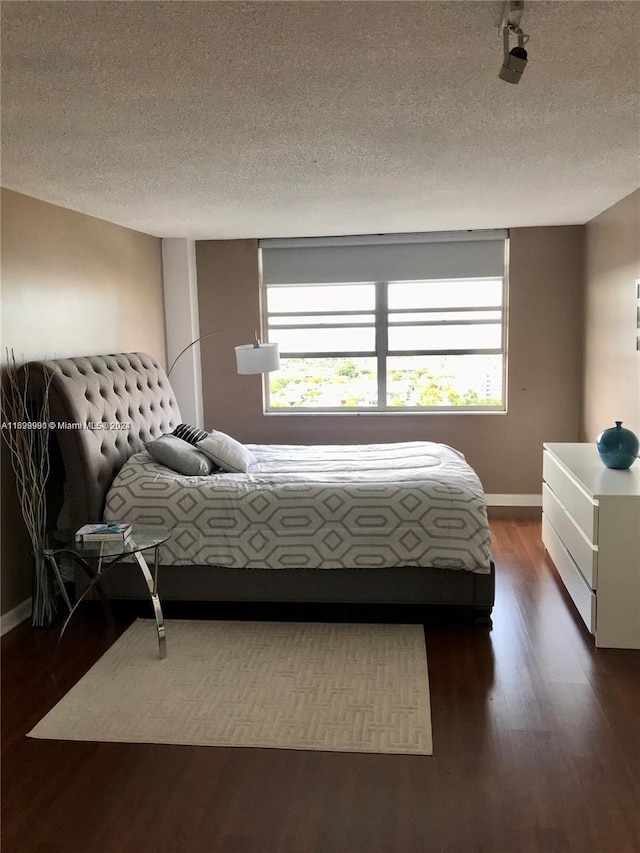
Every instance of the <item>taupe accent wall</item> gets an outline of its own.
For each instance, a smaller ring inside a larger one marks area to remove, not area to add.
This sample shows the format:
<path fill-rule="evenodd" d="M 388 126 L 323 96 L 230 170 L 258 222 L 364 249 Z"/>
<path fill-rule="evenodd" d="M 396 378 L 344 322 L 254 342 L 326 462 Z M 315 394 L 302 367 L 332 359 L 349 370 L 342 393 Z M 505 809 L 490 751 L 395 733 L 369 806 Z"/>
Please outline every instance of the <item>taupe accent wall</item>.
<path fill-rule="evenodd" d="M 578 441 L 579 431 L 582 329 L 583 226 L 516 228 L 510 233 L 508 364 L 508 414 L 426 414 L 292 415 L 263 413 L 262 376 L 237 376 L 232 347 L 251 339 L 239 333 L 215 336 L 202 344 L 204 428 L 218 428 L 246 442 L 320 444 L 432 440 L 450 444 L 461 450 L 479 474 L 486 492 L 493 494 L 540 494 L 542 441 Z M 259 250 L 256 240 L 197 242 L 197 260 L 200 330 L 202 334 L 213 329 L 239 327 L 260 328 Z"/>
<path fill-rule="evenodd" d="M 2 357 L 6 347 L 13 348 L 19 360 L 127 351 L 145 351 L 166 364 L 161 246 L 159 239 L 3 189 L 1 194 L 2 216 Z M 1 612 L 6 613 L 31 595 L 28 537 L 22 523 L 7 451 L 3 441 L 2 451 L 1 558 Z"/>
<path fill-rule="evenodd" d="M 614 425 L 615 420 L 622 420 L 624 426 L 640 435 L 640 352 L 636 349 L 638 303 L 635 281 L 640 279 L 640 188 L 589 222 L 586 227 L 584 382 L 584 410 L 582 440 L 593 441 L 603 429 Z"/>

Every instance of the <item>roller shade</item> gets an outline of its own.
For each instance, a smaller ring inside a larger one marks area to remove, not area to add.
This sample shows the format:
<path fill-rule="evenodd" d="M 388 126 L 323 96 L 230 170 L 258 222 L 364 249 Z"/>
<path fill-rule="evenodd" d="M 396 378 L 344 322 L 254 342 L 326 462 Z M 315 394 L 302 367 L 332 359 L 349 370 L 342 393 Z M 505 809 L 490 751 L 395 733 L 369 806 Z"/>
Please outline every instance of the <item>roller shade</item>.
<path fill-rule="evenodd" d="M 333 238 L 311 238 L 284 240 L 270 239 L 259 241 L 262 252 L 263 282 L 268 285 L 349 282 L 395 281 L 458 278 L 501 277 L 504 273 L 505 241 L 508 234 L 506 230 L 492 231 L 386 235 Z"/>

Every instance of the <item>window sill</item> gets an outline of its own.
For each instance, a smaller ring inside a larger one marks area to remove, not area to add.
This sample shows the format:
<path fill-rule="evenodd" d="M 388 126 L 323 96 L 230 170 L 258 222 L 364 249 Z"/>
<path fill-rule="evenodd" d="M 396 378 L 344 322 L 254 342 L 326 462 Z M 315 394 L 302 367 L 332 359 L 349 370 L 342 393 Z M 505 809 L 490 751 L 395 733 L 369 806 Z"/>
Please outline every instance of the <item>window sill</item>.
<path fill-rule="evenodd" d="M 449 409 L 445 410 L 417 410 L 407 409 L 395 411 L 347 411 L 335 410 L 331 411 L 323 410 L 314 411 L 306 410 L 283 410 L 277 411 L 272 410 L 263 412 L 265 417 L 316 417 L 320 416 L 327 417 L 382 417 L 415 416 L 419 417 L 432 416 L 503 416 L 508 414 L 507 409 L 493 410 Z"/>

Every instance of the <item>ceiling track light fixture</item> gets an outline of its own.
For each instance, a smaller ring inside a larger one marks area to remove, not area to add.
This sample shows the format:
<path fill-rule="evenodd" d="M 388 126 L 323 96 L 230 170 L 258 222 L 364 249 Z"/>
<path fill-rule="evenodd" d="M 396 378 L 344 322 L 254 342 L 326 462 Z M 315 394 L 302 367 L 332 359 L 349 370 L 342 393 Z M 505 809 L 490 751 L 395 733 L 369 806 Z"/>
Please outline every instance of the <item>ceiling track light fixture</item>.
<path fill-rule="evenodd" d="M 506 0 L 504 7 L 501 27 L 503 38 L 503 63 L 499 73 L 499 78 L 507 83 L 518 84 L 521 78 L 528 61 L 528 57 L 525 45 L 529 40 L 529 35 L 525 34 L 520 26 L 522 16 L 524 9 L 524 0 Z M 510 38 L 512 34 L 517 38 L 517 45 L 510 49 Z"/>

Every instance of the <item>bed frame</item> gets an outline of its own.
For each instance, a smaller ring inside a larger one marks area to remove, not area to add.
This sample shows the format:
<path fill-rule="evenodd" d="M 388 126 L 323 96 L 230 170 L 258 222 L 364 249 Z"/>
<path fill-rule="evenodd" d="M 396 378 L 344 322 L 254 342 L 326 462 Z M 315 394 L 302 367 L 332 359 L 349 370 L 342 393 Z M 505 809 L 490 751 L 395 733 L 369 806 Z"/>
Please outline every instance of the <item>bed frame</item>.
<path fill-rule="evenodd" d="M 102 519 L 106 495 L 117 473 L 131 455 L 144 449 L 144 443 L 174 429 L 181 420 L 178 404 L 163 368 L 148 354 L 130 353 L 30 362 L 30 381 L 41 386 L 47 371 L 53 375 L 50 387 L 50 417 L 59 427 L 53 432 L 56 453 L 60 453 L 61 471 L 57 481 L 64 479 L 64 513 L 66 526 L 73 528 Z M 479 622 L 488 620 L 494 601 L 494 565 L 489 574 L 416 567 L 324 570 L 304 569 L 232 569 L 208 566 L 160 566 L 159 590 L 162 600 L 232 602 L 285 602 L 310 603 L 438 605 L 472 608 Z M 105 578 L 104 587 L 111 598 L 143 599 L 149 595 L 140 577 L 126 565 L 119 565 Z M 95 424 L 116 424 L 131 423 L 129 429 L 97 429 Z"/>

